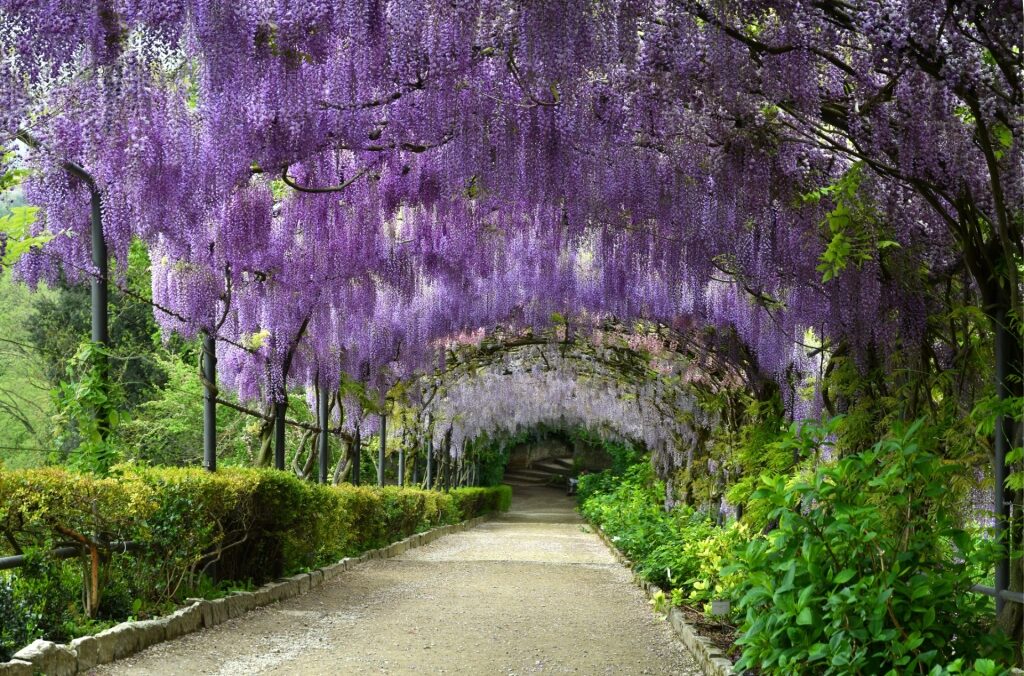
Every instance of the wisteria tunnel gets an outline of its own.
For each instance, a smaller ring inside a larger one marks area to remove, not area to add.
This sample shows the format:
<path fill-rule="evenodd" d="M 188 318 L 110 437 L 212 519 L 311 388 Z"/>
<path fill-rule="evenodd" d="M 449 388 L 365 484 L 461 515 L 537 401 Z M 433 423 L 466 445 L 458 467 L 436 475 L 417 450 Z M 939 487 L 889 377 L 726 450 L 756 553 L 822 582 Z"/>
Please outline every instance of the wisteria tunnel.
<path fill-rule="evenodd" d="M 0 0 L 0 660 L 0 673 L 342 673 L 1007 674 L 1024 665 L 1024 8 L 1015 0 L 228 0 Z"/>

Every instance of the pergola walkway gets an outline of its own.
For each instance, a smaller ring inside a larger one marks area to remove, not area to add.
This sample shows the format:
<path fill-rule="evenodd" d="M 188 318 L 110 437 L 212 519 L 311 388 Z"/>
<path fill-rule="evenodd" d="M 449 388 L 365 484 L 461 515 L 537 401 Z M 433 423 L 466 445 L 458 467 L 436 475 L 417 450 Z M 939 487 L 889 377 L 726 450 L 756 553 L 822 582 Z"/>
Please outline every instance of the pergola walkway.
<path fill-rule="evenodd" d="M 501 518 L 390 559 L 369 561 L 329 582 L 311 594 L 254 611 L 244 617 L 156 647 L 92 673 L 139 674 L 326 674 L 435 673 L 494 674 L 558 673 L 601 674 L 700 674 L 693 660 L 666 624 L 655 617 L 642 593 L 632 585 L 630 575 L 574 512 L 571 500 L 553 489 L 518 487 L 512 510 Z"/>

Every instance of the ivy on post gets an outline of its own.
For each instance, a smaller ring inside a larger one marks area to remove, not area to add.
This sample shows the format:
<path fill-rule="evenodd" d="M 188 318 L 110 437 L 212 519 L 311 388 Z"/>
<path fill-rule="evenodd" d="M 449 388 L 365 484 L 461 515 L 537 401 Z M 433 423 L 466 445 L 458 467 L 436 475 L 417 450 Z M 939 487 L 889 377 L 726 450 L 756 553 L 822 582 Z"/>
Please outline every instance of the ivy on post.
<path fill-rule="evenodd" d="M 66 173 L 82 181 L 90 192 L 90 226 L 91 260 L 94 269 L 90 278 L 91 314 L 91 342 L 100 347 L 96 363 L 101 381 L 106 384 L 109 378 L 109 367 L 104 351 L 110 345 L 109 332 L 108 285 L 108 250 L 103 231 L 102 195 L 94 177 L 79 164 L 69 161 L 63 161 L 60 166 Z M 95 414 L 101 435 L 105 440 L 109 433 L 111 412 L 103 405 L 96 407 Z M 32 149 L 40 149 L 40 141 L 27 131 L 18 131 L 16 137 Z"/>
<path fill-rule="evenodd" d="M 1002 613 L 1006 602 L 1001 593 L 1010 589 L 1010 559 L 1012 546 L 1021 544 L 1012 542 L 1011 531 L 1009 527 L 1011 515 L 1011 503 L 1007 498 L 1006 483 L 1009 473 L 1007 465 L 1007 457 L 1013 433 L 1012 418 L 1001 411 L 994 422 L 994 520 L 996 540 L 1002 544 L 1003 550 L 996 562 L 994 579 L 996 611 L 997 615 Z M 1010 331 L 1006 324 L 1007 318 L 1005 312 L 998 312 L 995 321 L 995 376 L 998 399 L 1002 402 L 1011 396 L 1009 369 L 1009 359 L 1012 348 Z"/>

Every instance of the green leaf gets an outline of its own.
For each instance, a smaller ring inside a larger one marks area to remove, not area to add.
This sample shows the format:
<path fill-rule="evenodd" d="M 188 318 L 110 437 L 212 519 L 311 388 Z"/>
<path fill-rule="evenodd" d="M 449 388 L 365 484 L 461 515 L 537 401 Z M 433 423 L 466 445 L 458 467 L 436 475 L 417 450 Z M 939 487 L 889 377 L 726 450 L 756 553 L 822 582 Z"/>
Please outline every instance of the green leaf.
<path fill-rule="evenodd" d="M 813 624 L 814 621 L 813 614 L 810 608 L 804 607 L 797 616 L 796 623 L 802 626 L 807 626 Z"/>
<path fill-rule="evenodd" d="M 52 239 L 53 235 L 46 233 L 33 236 L 29 234 L 31 226 L 35 223 L 38 207 L 30 206 L 19 206 L 10 209 L 10 213 L 0 218 L 0 231 L 7 235 L 7 245 L 1 262 L 5 267 L 13 264 L 22 256 L 33 248 L 41 247 Z"/>
<path fill-rule="evenodd" d="M 1005 149 L 1011 148 L 1013 144 L 1013 136 L 1011 130 L 1005 125 L 1000 122 L 996 122 L 991 128 L 992 134 L 996 141 L 1000 145 Z"/>
<path fill-rule="evenodd" d="M 841 571 L 833 578 L 832 582 L 837 585 L 846 583 L 850 580 L 856 575 L 856 571 L 852 569 L 848 568 Z"/>

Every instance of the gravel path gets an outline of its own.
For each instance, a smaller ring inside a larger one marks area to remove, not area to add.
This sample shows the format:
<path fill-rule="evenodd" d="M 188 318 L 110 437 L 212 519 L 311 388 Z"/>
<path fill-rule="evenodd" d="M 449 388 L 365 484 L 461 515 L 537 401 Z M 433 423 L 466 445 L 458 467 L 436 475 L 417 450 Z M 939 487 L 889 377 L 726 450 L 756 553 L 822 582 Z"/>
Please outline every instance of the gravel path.
<path fill-rule="evenodd" d="M 558 491 L 547 489 L 517 489 L 512 511 L 497 519 L 390 559 L 368 561 L 330 581 L 313 593 L 250 612 L 241 618 L 153 648 L 90 673 L 99 674 L 374 674 L 387 673 L 528 674 L 537 673 L 698 675 L 701 671 L 665 622 L 655 617 L 641 591 L 631 583 L 630 572 L 617 563 L 596 535 L 574 514 L 572 502 Z"/>

